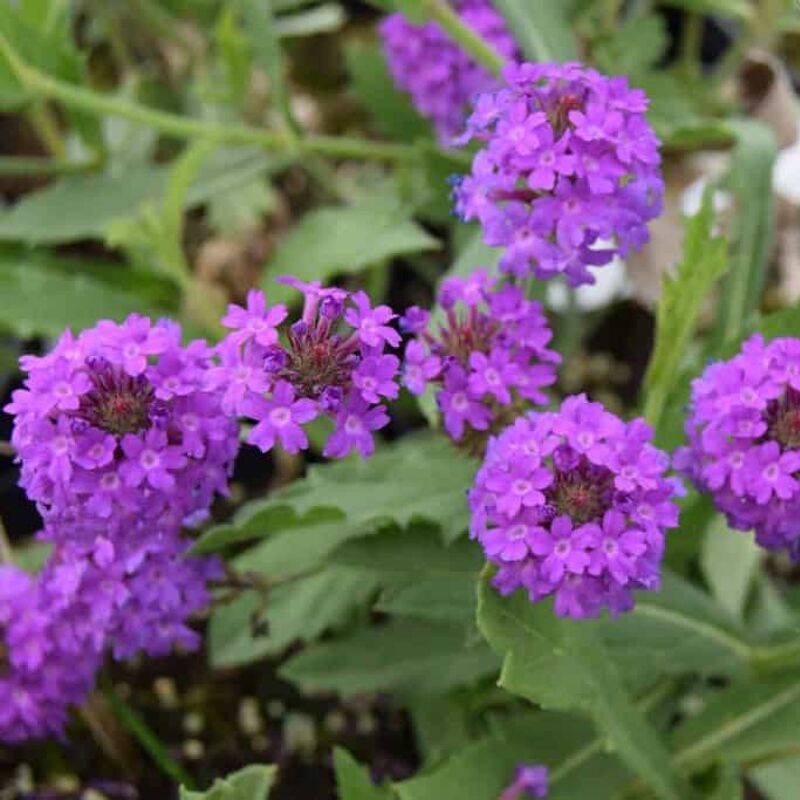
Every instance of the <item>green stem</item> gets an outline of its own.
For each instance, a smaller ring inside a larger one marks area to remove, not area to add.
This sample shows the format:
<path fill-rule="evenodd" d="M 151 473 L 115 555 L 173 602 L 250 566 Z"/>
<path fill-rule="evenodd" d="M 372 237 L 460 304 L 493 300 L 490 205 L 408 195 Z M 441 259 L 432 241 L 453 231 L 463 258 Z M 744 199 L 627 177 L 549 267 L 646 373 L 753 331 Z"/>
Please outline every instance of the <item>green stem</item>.
<path fill-rule="evenodd" d="M 0 175 L 44 176 L 87 172 L 95 169 L 102 163 L 97 159 L 89 159 L 82 161 L 72 161 L 60 159 L 52 159 L 33 157 L 10 157 L 0 156 Z"/>
<path fill-rule="evenodd" d="M 267 149 L 297 154 L 309 153 L 334 157 L 406 162 L 417 162 L 420 157 L 420 150 L 412 145 L 379 142 L 348 137 L 310 136 L 299 140 L 282 133 L 276 133 L 244 125 L 233 125 L 202 121 L 155 109 L 115 97 L 107 96 L 51 77 L 26 64 L 19 56 L 6 37 L 0 35 L 0 55 L 5 59 L 12 71 L 30 91 L 61 102 L 68 106 L 96 114 L 122 117 L 156 129 L 166 135 L 187 139 L 199 137 L 211 137 L 223 142 L 235 144 L 253 144 Z"/>
<path fill-rule="evenodd" d="M 62 158 L 66 157 L 66 146 L 62 138 L 57 122 L 48 106 L 41 100 L 37 100 L 32 104 L 27 113 L 29 121 L 41 143 L 52 156 Z"/>
<path fill-rule="evenodd" d="M 684 19 L 684 29 L 681 44 L 681 64 L 687 75 L 693 75 L 699 73 L 703 31 L 705 23 L 704 17 L 698 13 L 688 13 Z"/>
<path fill-rule="evenodd" d="M 439 23 L 449 36 L 477 61 L 498 75 L 506 63 L 506 59 L 491 45 L 466 24 L 451 6 L 444 0 L 422 0 L 422 5 L 432 19 Z"/>
<path fill-rule="evenodd" d="M 800 636 L 796 640 L 769 646 L 757 646 L 752 648 L 751 661 L 755 669 L 761 671 L 770 671 L 781 668 L 796 668 L 800 662 Z"/>
<path fill-rule="evenodd" d="M 193 779 L 168 753 L 165 746 L 154 731 L 147 724 L 141 716 L 117 694 L 110 680 L 106 679 L 103 682 L 103 692 L 110 704 L 112 711 L 124 727 L 132 734 L 142 747 L 150 756 L 158 768 L 166 775 L 191 790 L 195 788 Z"/>
<path fill-rule="evenodd" d="M 0 565 L 9 565 L 13 564 L 13 551 L 1 516 L 0 518 Z"/>

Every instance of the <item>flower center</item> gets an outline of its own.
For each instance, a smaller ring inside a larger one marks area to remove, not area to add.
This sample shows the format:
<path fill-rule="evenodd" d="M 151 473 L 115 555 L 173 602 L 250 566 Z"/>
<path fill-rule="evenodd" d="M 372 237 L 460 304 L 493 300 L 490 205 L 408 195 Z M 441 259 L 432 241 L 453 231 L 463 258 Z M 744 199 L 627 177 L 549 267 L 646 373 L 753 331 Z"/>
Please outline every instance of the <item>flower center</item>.
<path fill-rule="evenodd" d="M 150 413 L 154 398 L 153 388 L 143 376 L 131 377 L 103 359 L 97 359 L 90 365 L 93 388 L 82 396 L 78 415 L 92 425 L 115 435 L 119 436 L 144 430 L 150 426 Z"/>
<path fill-rule="evenodd" d="M 602 468 L 589 468 L 584 462 L 573 469 L 558 475 L 555 482 L 546 492 L 549 502 L 555 507 L 557 514 L 569 516 L 575 524 L 581 524 L 601 518 L 604 512 L 610 507 L 613 491 L 613 477 L 609 470 Z"/>
<path fill-rule="evenodd" d="M 284 407 L 273 408 L 270 414 L 270 422 L 276 427 L 284 427 L 291 420 L 291 413 L 289 409 Z"/>
<path fill-rule="evenodd" d="M 772 432 L 774 437 L 784 448 L 789 450 L 800 449 L 800 406 L 780 409 L 777 414 L 772 427 Z"/>
<path fill-rule="evenodd" d="M 453 395 L 452 402 L 452 406 L 456 411 L 463 412 L 467 410 L 469 404 L 466 396 L 464 392 L 457 392 Z"/>
<path fill-rule="evenodd" d="M 349 415 L 346 420 L 345 425 L 345 429 L 347 433 L 353 435 L 361 433 L 363 428 L 360 418 L 355 415 Z"/>

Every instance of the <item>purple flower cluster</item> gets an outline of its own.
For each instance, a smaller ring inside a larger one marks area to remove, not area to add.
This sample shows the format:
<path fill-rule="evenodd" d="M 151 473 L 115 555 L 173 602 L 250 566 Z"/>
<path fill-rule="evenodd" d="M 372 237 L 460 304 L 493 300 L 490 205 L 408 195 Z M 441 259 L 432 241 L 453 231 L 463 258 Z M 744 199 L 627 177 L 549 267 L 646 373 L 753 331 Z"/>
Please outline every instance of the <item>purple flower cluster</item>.
<path fill-rule="evenodd" d="M 478 270 L 468 278 L 452 277 L 445 280 L 439 290 L 438 301 L 446 316 L 439 324 L 431 325 L 429 313 L 415 307 L 408 310 L 402 321 L 404 328 L 418 335 L 405 348 L 404 383 L 413 394 L 422 394 L 430 383 L 438 384 L 437 399 L 447 433 L 455 440 L 462 440 L 468 430 L 483 432 L 508 422 L 528 402 L 547 403 L 547 396 L 542 390 L 555 382 L 560 356 L 546 347 L 552 336 L 540 303 L 526 299 L 521 289 L 514 285 L 496 286 L 496 278 L 490 278 L 484 270 Z"/>
<path fill-rule="evenodd" d="M 650 443 L 652 431 L 641 418 L 627 423 L 581 395 L 566 398 L 558 412 L 530 413 L 521 417 L 491 441 L 469 497 L 472 513 L 471 536 L 479 540 L 488 559 L 499 567 L 493 583 L 504 595 L 524 586 L 533 602 L 554 594 L 556 614 L 577 618 L 596 617 L 605 606 L 615 615 L 634 607 L 633 589 L 657 590 L 660 564 L 665 548 L 665 530 L 677 526 L 678 508 L 673 499 L 680 490 L 678 482 L 664 477 L 670 458 Z"/>
<path fill-rule="evenodd" d="M 540 764 L 520 764 L 517 768 L 513 782 L 501 793 L 498 800 L 518 800 L 522 795 L 534 798 L 546 798 L 549 786 L 549 776 L 547 767 Z"/>
<path fill-rule="evenodd" d="M 93 685 L 95 673 L 107 649 L 120 659 L 143 652 L 160 656 L 178 645 L 189 648 L 199 643 L 186 621 L 209 603 L 208 581 L 220 575 L 217 560 L 185 557 L 190 540 L 181 536 L 181 527 L 204 518 L 216 492 L 224 492 L 238 445 L 238 426 L 222 411 L 222 391 L 211 386 L 212 352 L 203 341 L 181 347 L 179 326 L 167 321 L 156 323 L 134 315 L 120 325 L 106 320 L 75 337 L 67 331 L 48 355 L 21 359 L 28 377 L 7 408 L 15 417 L 12 439 L 21 463 L 21 484 L 38 506 L 47 525 L 40 537 L 54 543 L 54 553 L 35 580 L 9 567 L 0 574 L 0 738 L 11 742 L 61 731 L 68 705 L 80 702 Z"/>
<path fill-rule="evenodd" d="M 5 410 L 16 416 L 12 438 L 21 466 L 21 484 L 57 537 L 68 539 L 127 531 L 135 520 L 153 528 L 172 530 L 206 512 L 216 491 L 225 493 L 230 467 L 238 447 L 237 428 L 221 411 L 221 392 L 209 385 L 212 350 L 200 340 L 181 347 L 179 325 L 167 321 L 153 322 L 133 314 L 122 325 L 106 320 L 75 337 L 67 330 L 45 357 L 25 356 L 20 362 L 27 375 L 24 388 L 16 391 Z"/>
<path fill-rule="evenodd" d="M 795 559 L 800 559 L 800 338 L 782 338 L 766 343 L 761 335 L 756 334 L 744 343 L 739 353 L 730 360 L 711 364 L 692 384 L 692 399 L 686 424 L 689 446 L 676 452 L 675 465 L 702 490 L 709 493 L 732 527 L 742 530 L 755 529 L 757 542 L 767 549 L 787 549 Z"/>
<path fill-rule="evenodd" d="M 52 734 L 59 736 L 66 722 L 68 706 L 81 703 L 92 688 L 106 650 L 111 650 L 116 658 L 129 658 L 143 651 L 153 656 L 166 654 L 177 645 L 193 649 L 198 643 L 197 634 L 188 627 L 185 620 L 208 604 L 210 596 L 205 582 L 218 576 L 218 566 L 215 560 L 182 558 L 188 543 L 175 533 L 121 543 L 100 537 L 91 545 L 60 544 L 40 574 L 34 578 L 13 567 L 0 567 L 0 741 L 17 742 Z"/>
<path fill-rule="evenodd" d="M 290 454 L 307 448 L 309 443 L 303 426 L 320 415 L 330 417 L 336 425 L 323 450 L 325 457 L 343 458 L 355 449 L 365 458 L 374 452 L 373 433 L 390 422 L 382 399 L 395 399 L 400 391 L 396 379 L 400 360 L 384 350 L 400 344 L 400 335 L 390 324 L 396 316 L 387 305 L 373 307 L 363 290 L 352 294 L 337 288 L 322 288 L 318 282 L 306 284 L 289 277 L 278 279 L 300 290 L 305 298 L 301 319 L 288 326 L 284 340 L 280 340 L 277 328 L 288 316 L 284 305 L 268 308 L 263 292 L 251 290 L 245 309 L 232 304 L 222 323 L 233 330 L 218 346 L 218 364 L 210 373 L 211 384 L 223 391 L 222 406 L 226 413 L 256 420 L 246 440 L 267 453 L 277 442 Z"/>
<path fill-rule="evenodd" d="M 565 64 L 511 64 L 504 70 L 505 87 L 479 96 L 461 141 L 477 140 L 486 144 L 474 158 L 471 174 L 460 181 L 455 191 L 456 211 L 465 220 L 480 220 L 486 244 L 504 248 L 500 268 L 515 275 L 549 278 L 563 273 L 572 285 L 595 282 L 588 266 L 600 266 L 641 246 L 648 240 L 647 223 L 660 212 L 663 184 L 660 171 L 659 142 L 645 118 L 648 101 L 643 91 L 629 88 L 626 78 L 609 78 L 577 63 Z"/>
<path fill-rule="evenodd" d="M 469 107 L 475 96 L 496 86 L 497 79 L 456 44 L 435 21 L 419 25 L 411 24 L 401 13 L 388 15 L 381 25 L 380 30 L 389 67 L 395 81 L 399 87 L 410 94 L 415 106 L 421 114 L 433 122 L 441 142 L 446 145 L 462 130 Z M 517 46 L 501 14 L 493 8 L 490 0 L 452 0 L 451 4 L 465 23 L 504 56 L 514 60 L 518 55 Z"/>

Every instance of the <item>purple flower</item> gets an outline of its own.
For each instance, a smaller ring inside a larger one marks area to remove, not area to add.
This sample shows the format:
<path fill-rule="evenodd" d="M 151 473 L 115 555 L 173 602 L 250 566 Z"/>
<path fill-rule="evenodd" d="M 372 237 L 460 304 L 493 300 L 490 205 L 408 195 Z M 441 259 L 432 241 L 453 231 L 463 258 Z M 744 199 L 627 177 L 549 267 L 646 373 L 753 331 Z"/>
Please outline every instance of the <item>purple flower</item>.
<path fill-rule="evenodd" d="M 400 364 L 398 357 L 384 352 L 387 344 L 394 346 L 400 343 L 400 335 L 388 324 L 397 317 L 387 305 L 373 308 L 365 292 L 350 293 L 338 288 L 324 288 L 318 282 L 306 283 L 284 275 L 278 280 L 301 291 L 304 296 L 302 318 L 287 325 L 282 338 L 277 333 L 265 344 L 254 338 L 242 337 L 240 329 L 231 333 L 217 347 L 217 362 L 208 375 L 209 385 L 223 392 L 222 405 L 226 411 L 257 421 L 247 441 L 266 452 L 278 442 L 290 453 L 309 448 L 308 438 L 302 427 L 320 414 L 335 420 L 336 428 L 324 450 L 325 454 L 343 458 L 354 447 L 365 455 L 374 448 L 371 432 L 387 423 L 386 412 L 381 403 L 383 398 L 395 399 L 399 392 L 397 377 Z M 277 315 L 267 307 L 262 293 L 252 291 L 248 297 L 248 309 L 231 310 L 234 322 L 248 319 L 251 312 L 276 324 L 286 317 L 282 309 Z M 357 397 L 367 406 L 354 404 Z"/>
<path fill-rule="evenodd" d="M 480 542 L 488 559 L 498 567 L 494 583 L 504 594 L 525 587 L 532 602 L 554 595 L 556 613 L 580 618 L 597 616 L 604 607 L 616 614 L 633 608 L 633 591 L 657 589 L 666 530 L 677 526 L 678 510 L 674 500 L 680 488 L 665 476 L 669 459 L 649 443 L 653 433 L 641 419 L 626 424 L 582 395 L 566 398 L 557 412 L 528 413 L 489 441 L 486 456 L 470 492 L 471 536 Z"/>
<path fill-rule="evenodd" d="M 578 64 L 510 64 L 504 71 L 505 85 L 478 98 L 462 142 L 475 140 L 484 145 L 474 158 L 472 173 L 461 181 L 454 193 L 457 213 L 467 220 L 477 219 L 481 223 L 486 244 L 504 249 L 500 262 L 502 271 L 521 277 L 549 278 L 562 273 L 574 285 L 595 282 L 588 267 L 606 265 L 617 254 L 624 255 L 648 241 L 647 223 L 660 212 L 663 185 L 659 167 L 658 140 L 645 119 L 646 99 L 641 92 L 629 88 L 624 78 L 608 78 Z"/>
<path fill-rule="evenodd" d="M 392 355 L 383 355 L 379 356 L 369 356 L 363 360 L 353 374 L 353 383 L 365 401 L 375 404 L 380 403 L 381 396 L 394 400 L 398 395 L 399 391 L 395 378 L 399 369 L 399 359 Z"/>
<path fill-rule="evenodd" d="M 326 444 L 323 454 L 327 457 L 343 458 L 355 449 L 365 458 L 371 456 L 374 451 L 374 439 L 371 433 L 384 427 L 390 422 L 383 405 L 371 406 L 361 396 L 355 395 L 341 409 L 335 419 L 336 427 Z"/>
<path fill-rule="evenodd" d="M 357 308 L 349 308 L 345 313 L 345 321 L 357 329 L 357 335 L 361 342 L 370 347 L 380 347 L 385 343 L 392 347 L 397 347 L 401 340 L 398 332 L 386 324 L 397 317 L 388 306 L 383 305 L 372 308 L 370 301 L 365 292 L 359 291 L 352 296 L 352 300 Z"/>
<path fill-rule="evenodd" d="M 288 313 L 286 307 L 281 304 L 268 308 L 264 294 L 257 290 L 253 289 L 248 292 L 246 309 L 233 304 L 229 305 L 227 315 L 223 317 L 221 321 L 223 325 L 236 331 L 233 338 L 239 343 L 244 343 L 252 339 L 262 347 L 269 347 L 278 341 L 277 327 L 286 317 Z"/>
<path fill-rule="evenodd" d="M 310 421 L 317 416 L 316 402 L 306 398 L 296 399 L 294 389 L 291 384 L 285 381 L 279 381 L 275 386 L 269 401 L 259 398 L 260 402 L 249 412 L 258 422 L 248 435 L 248 442 L 265 452 L 271 449 L 277 440 L 288 453 L 296 453 L 308 447 L 308 439 L 301 425 Z"/>
<path fill-rule="evenodd" d="M 741 351 L 730 360 L 711 364 L 692 384 L 692 399 L 686 424 L 689 446 L 676 452 L 676 466 L 694 482 L 699 489 L 710 493 L 718 509 L 725 514 L 731 527 L 743 530 L 755 529 L 757 543 L 769 549 L 786 549 L 795 557 L 800 556 L 800 530 L 796 522 L 800 507 L 800 392 L 797 388 L 800 339 L 778 338 L 767 344 L 760 335 L 754 335 L 742 345 Z"/>
<path fill-rule="evenodd" d="M 398 86 L 409 93 L 418 111 L 433 122 L 440 140 L 445 145 L 462 130 L 468 108 L 477 94 L 493 87 L 498 83 L 488 70 L 477 63 L 451 39 L 437 23 L 429 22 L 422 25 L 413 25 L 401 14 L 391 14 L 383 22 L 380 29 L 390 70 Z M 452 0 L 451 4 L 465 23 L 509 60 L 517 56 L 518 48 L 501 15 L 492 6 L 490 0 Z"/>
<path fill-rule="evenodd" d="M 547 348 L 552 335 L 540 304 L 526 299 L 518 286 L 497 286 L 497 279 L 480 268 L 467 278 L 452 276 L 443 281 L 438 294 L 439 303 L 445 311 L 442 321 L 422 331 L 405 347 L 404 382 L 413 394 L 422 394 L 429 383 L 438 383 L 437 401 L 444 417 L 444 428 L 453 439 L 462 440 L 467 426 L 474 431 L 488 431 L 497 420 L 502 419 L 502 406 L 509 406 L 522 400 L 545 404 L 548 399 L 543 389 L 555 383 L 559 355 Z M 467 441 L 470 446 L 476 445 L 471 436 Z"/>
<path fill-rule="evenodd" d="M 441 371 L 441 361 L 437 356 L 427 355 L 423 343 L 412 339 L 406 346 L 404 359 L 403 380 L 404 384 L 412 394 L 419 395 L 423 394 L 428 383 L 438 377 Z"/>
<path fill-rule="evenodd" d="M 524 795 L 534 798 L 545 798 L 548 793 L 548 769 L 542 764 L 520 764 L 517 768 L 514 780 L 501 794 L 498 800 L 517 800 Z"/>
<path fill-rule="evenodd" d="M 24 388 L 16 392 L 6 410 L 14 415 L 13 441 L 20 457 L 22 485 L 60 542 L 85 540 L 101 529 L 113 537 L 143 521 L 154 529 L 180 525 L 181 521 L 206 512 L 216 492 L 225 492 L 232 461 L 238 449 L 238 428 L 223 410 L 224 391 L 211 380 L 211 350 L 204 342 L 180 343 L 180 328 L 167 320 L 155 324 L 135 314 L 121 324 L 105 320 L 76 337 L 65 334 L 47 356 L 20 360 L 27 373 Z M 53 389 L 63 384 L 73 387 L 71 393 L 56 388 L 60 401 L 53 401 Z"/>
<path fill-rule="evenodd" d="M 456 440 L 460 440 L 463 436 L 466 423 L 475 430 L 482 431 L 488 429 L 491 418 L 491 412 L 477 400 L 470 397 L 466 373 L 461 367 L 454 365 L 445 372 L 443 389 L 437 394 L 437 401 L 443 416 L 444 426 L 449 435 Z"/>

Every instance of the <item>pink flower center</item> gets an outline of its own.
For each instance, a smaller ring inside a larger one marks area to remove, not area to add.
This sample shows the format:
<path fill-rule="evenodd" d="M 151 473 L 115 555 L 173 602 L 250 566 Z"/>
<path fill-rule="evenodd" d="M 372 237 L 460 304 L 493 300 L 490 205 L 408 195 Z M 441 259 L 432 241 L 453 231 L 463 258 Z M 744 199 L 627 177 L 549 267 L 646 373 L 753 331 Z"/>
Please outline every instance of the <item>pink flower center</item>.
<path fill-rule="evenodd" d="M 363 425 L 361 420 L 358 416 L 350 414 L 347 418 L 344 426 L 347 433 L 351 435 L 359 435 L 363 430 Z"/>
<path fill-rule="evenodd" d="M 151 470 L 157 467 L 160 462 L 160 457 L 156 452 L 150 449 L 145 449 L 140 456 L 140 465 L 146 470 Z"/>
<path fill-rule="evenodd" d="M 271 424 L 275 427 L 281 428 L 286 426 L 291 420 L 291 411 L 286 407 L 279 407 L 271 410 L 269 416 Z"/>

